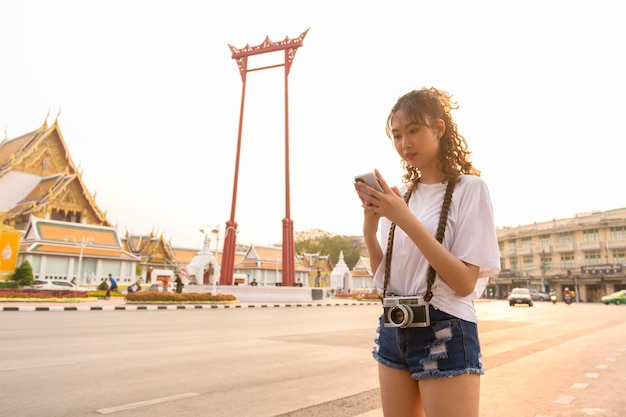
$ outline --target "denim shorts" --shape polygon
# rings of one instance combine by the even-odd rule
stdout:
[[[481,358],[480,345],[476,323],[465,321],[437,309],[429,304],[431,327],[409,327],[405,328],[391,327],[384,327],[382,314],[379,320],[378,336],[375,340],[376,345],[372,352],[374,359],[387,366],[398,369],[411,371],[411,377],[417,380],[428,377],[447,377],[468,374],[484,374]]]

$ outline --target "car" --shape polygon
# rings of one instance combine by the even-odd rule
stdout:
[[[82,291],[86,290],[77,286],[70,282],[59,280],[35,280],[31,286],[32,289],[45,290],[65,290]]]
[[[606,305],[610,304],[614,304],[618,305],[622,304],[626,304],[626,289],[624,290],[620,290],[611,294],[601,297],[601,301]]]
[[[530,290],[527,288],[514,288],[509,295],[508,299],[510,306],[514,306],[517,304],[526,304],[530,307],[534,306],[533,305],[533,301]]]
[[[533,301],[551,301],[550,296],[548,293],[530,289],[532,290],[530,290]]]
[[[150,287],[145,291],[152,292],[166,292],[162,283],[163,282],[158,282],[150,285]]]

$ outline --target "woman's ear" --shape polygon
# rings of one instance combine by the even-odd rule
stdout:
[[[445,121],[444,123],[443,119],[438,119],[436,123],[436,130],[438,138],[440,138],[445,134],[446,128]]]

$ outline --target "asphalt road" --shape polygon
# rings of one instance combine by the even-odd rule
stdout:
[[[377,316],[382,308],[377,304],[370,305],[249,307],[244,308],[110,311],[0,311],[0,415],[22,417],[66,416],[206,416],[303,417],[307,416],[360,417],[381,417],[376,365],[371,356]],[[626,416],[626,306],[606,306],[598,304],[557,305],[537,303],[531,308],[524,306],[510,307],[503,301],[477,302],[486,375],[482,378],[481,407],[482,417],[531,417]]]

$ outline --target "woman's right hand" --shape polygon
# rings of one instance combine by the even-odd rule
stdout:
[[[361,201],[364,213],[364,219],[363,230],[364,236],[371,233],[376,234],[378,227],[379,220],[381,216],[375,211],[372,203],[367,200],[365,196],[369,194],[371,190],[375,192],[373,187],[367,184],[355,182],[354,186]]]

